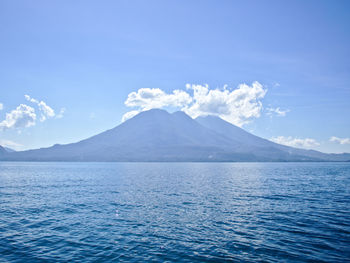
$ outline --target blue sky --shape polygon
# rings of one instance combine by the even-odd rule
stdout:
[[[0,144],[19,149],[26,149],[50,146],[56,143],[68,143],[78,141],[118,125],[126,112],[140,111],[159,106],[169,110],[181,109],[194,116],[207,113],[216,114],[259,136],[291,145],[315,149],[327,152],[350,152],[350,15],[350,3],[345,1],[10,1],[0,1]],[[180,95],[189,94],[188,100],[180,100],[173,90],[181,90]],[[195,87],[205,92],[195,98]],[[155,100],[144,100],[147,96],[154,96]],[[240,103],[242,95],[248,103]]]

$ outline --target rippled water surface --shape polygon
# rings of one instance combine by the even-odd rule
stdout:
[[[0,261],[20,262],[55,261],[107,262],[124,261],[171,261],[205,262],[210,261],[274,262],[278,261],[297,262],[310,261],[341,262],[350,261],[350,163],[115,163],[0,163]]]

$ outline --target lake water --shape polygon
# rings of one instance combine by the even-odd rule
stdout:
[[[30,262],[71,261],[92,262],[141,261],[184,261],[191,262],[224,261],[307,262],[311,261],[340,262],[350,261],[350,163],[32,163],[0,162],[0,261]]]

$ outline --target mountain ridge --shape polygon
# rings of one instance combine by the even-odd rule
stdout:
[[[16,152],[8,152],[0,149],[0,160],[7,161],[144,161],[148,162],[159,161],[180,162],[193,161],[214,161],[218,162],[253,161],[350,161],[350,154],[327,154],[315,151],[295,148],[278,144],[254,135],[218,117],[212,116],[200,117],[193,119],[184,112],[169,113],[159,109],[153,109],[141,113],[113,128],[75,143],[65,144],[56,144],[50,147]]]

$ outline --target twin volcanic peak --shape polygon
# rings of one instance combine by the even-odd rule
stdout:
[[[253,135],[242,129],[215,116],[200,117],[193,119],[180,110],[171,114],[166,111],[158,109],[151,110],[142,112],[114,128],[79,142],[65,145],[55,145],[51,147],[25,151],[13,152],[4,151],[0,147],[0,160],[17,161],[146,161],[240,161],[350,161],[350,154],[327,154],[315,151],[299,149],[281,145]]]

